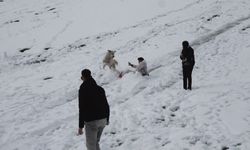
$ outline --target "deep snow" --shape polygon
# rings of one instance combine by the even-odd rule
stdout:
[[[244,0],[181,0],[119,0],[70,0],[6,0],[0,3],[0,101],[0,150],[23,150],[30,149],[35,150],[58,149],[71,150],[85,149],[84,136],[76,136],[78,125],[78,109],[77,92],[81,83],[80,72],[83,68],[90,68],[97,82],[105,88],[111,110],[110,125],[105,128],[100,147],[104,150],[215,150],[228,148],[234,150],[250,150],[250,69],[249,65],[250,33],[250,0]],[[138,74],[130,73],[119,79],[116,74],[107,69],[102,70],[102,60],[108,48],[116,50],[116,58],[119,63],[118,70],[128,70],[127,61],[135,63],[138,56],[142,56],[146,59],[150,73],[150,77],[142,77]],[[196,64],[193,73],[193,91],[182,90],[182,81],[181,64],[179,58],[182,40],[189,40],[195,50]]]

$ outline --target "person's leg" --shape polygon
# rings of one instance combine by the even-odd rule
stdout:
[[[186,91],[187,87],[187,71],[186,67],[183,67],[183,87]]]
[[[97,150],[96,146],[97,144],[97,135],[98,129],[95,123],[96,122],[91,121],[93,122],[85,122],[85,130],[86,142],[86,146],[88,150]]]
[[[102,119],[89,122],[85,122],[85,129],[86,141],[86,145],[88,150],[100,150],[99,143],[101,136],[102,132],[104,128],[107,123],[107,118],[103,119]]]
[[[100,147],[99,142],[101,138],[102,133],[104,128],[107,123],[107,119],[106,118],[104,119],[98,120],[98,128],[97,137],[96,150],[100,150]]]
[[[192,88],[192,79],[191,72],[189,72],[188,79],[188,89],[191,90]]]
[[[100,146],[99,143],[101,136],[102,132],[104,128],[100,128],[102,129],[98,129],[97,138],[96,146],[96,150],[100,150]]]
[[[193,68],[191,65],[188,70],[188,89],[191,90],[192,90],[192,72]]]
[[[124,71],[121,71],[119,76],[120,78],[124,76],[126,74],[131,72],[135,73],[136,72],[128,69]]]
[[[122,72],[123,71],[119,71],[115,68],[111,69],[117,74],[120,79],[123,75]]]

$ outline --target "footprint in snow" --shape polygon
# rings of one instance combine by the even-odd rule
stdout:
[[[174,106],[170,108],[170,111],[175,112],[179,110],[181,108],[178,106]]]

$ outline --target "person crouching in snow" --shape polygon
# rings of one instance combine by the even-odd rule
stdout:
[[[136,72],[137,70],[142,76],[146,76],[147,75],[148,77],[149,74],[147,70],[147,64],[143,57],[139,57],[138,60],[138,65],[130,64],[132,63],[128,62],[128,65],[134,68],[136,68]]]

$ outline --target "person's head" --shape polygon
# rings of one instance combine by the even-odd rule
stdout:
[[[92,77],[91,75],[91,71],[88,69],[84,69],[83,71],[82,69],[81,76],[82,74],[81,79],[84,81]]]
[[[183,48],[188,48],[189,46],[189,42],[187,41],[183,41],[182,44]]]
[[[138,62],[141,62],[145,59],[143,57],[139,57],[138,60]]]

